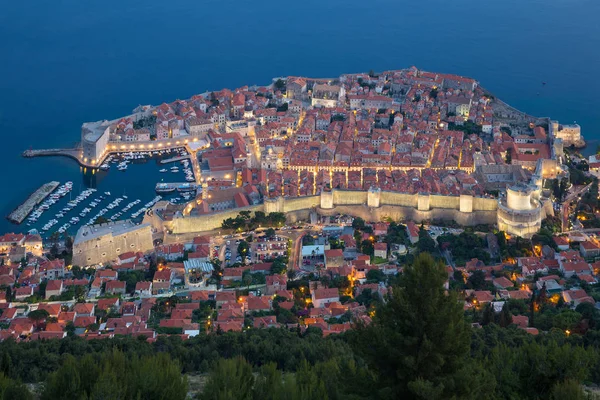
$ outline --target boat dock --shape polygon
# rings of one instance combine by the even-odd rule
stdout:
[[[162,164],[166,164],[183,160],[191,158],[189,154],[185,156],[179,156],[161,160],[160,163]]]
[[[156,184],[155,189],[157,193],[167,193],[176,191],[183,192],[195,192],[200,186],[194,183],[186,182],[160,182]]]
[[[60,183],[56,181],[52,181],[47,183],[43,185],[32,194],[29,197],[29,198],[10,214],[7,217],[8,220],[14,223],[19,224],[32,212],[35,207],[39,204],[58,187]]]

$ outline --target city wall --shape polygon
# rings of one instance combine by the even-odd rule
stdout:
[[[189,217],[177,217],[170,221],[163,222],[158,218],[153,218],[152,223],[155,228],[160,231],[167,229],[174,234],[179,234],[208,231],[220,229],[224,219],[236,217],[242,211],[283,212],[290,223],[303,219],[307,219],[313,209],[320,215],[346,214],[360,217],[369,221],[378,221],[388,218],[396,220],[453,220],[462,225],[492,224],[496,223],[498,205],[496,199],[475,197],[470,195],[450,196],[388,192],[375,189],[369,191],[349,190],[339,190],[335,189],[317,196],[310,196],[298,198],[284,198],[266,199],[264,204],[220,212],[208,215]]]

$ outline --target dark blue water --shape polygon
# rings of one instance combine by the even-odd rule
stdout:
[[[155,104],[225,87],[268,83],[271,77],[288,75],[335,76],[347,72],[403,68],[415,65],[423,69],[472,76],[504,100],[529,113],[581,124],[586,139],[599,139],[600,82],[595,75],[600,71],[600,3],[596,0],[427,0],[419,2],[396,0],[307,0],[303,2],[207,0],[202,1],[112,0],[99,1],[41,0],[35,2],[5,1],[0,10],[0,148],[1,186],[0,215],[4,216],[37,187],[48,180],[75,181],[75,189],[90,183],[73,161],[59,158],[23,159],[19,153],[28,148],[68,146],[78,140],[81,122],[123,116],[140,104]],[[146,201],[154,197],[153,189],[158,176],[152,163],[120,173],[113,169],[99,183],[100,191],[126,192]],[[2,220],[0,230],[23,230]]]

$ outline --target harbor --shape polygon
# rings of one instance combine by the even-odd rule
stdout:
[[[62,177],[70,180],[63,183],[57,182],[44,190],[38,190],[46,195],[32,195],[33,200],[28,199],[21,210],[15,210],[11,215],[13,223],[26,223],[29,230],[35,230],[47,239],[55,232],[62,234],[74,234],[80,227],[106,221],[131,220],[135,223],[141,223],[146,213],[159,201],[167,201],[173,204],[182,204],[195,198],[197,187],[193,158],[185,147],[175,148],[159,149],[139,151],[131,150],[110,153],[97,168],[80,167],[81,183],[74,183],[76,176]],[[161,183],[152,188],[152,181]],[[165,190],[160,190],[161,184],[165,185]],[[165,165],[164,161],[168,161],[169,166]],[[27,202],[29,207],[23,208]]]
[[[52,181],[43,185],[38,189],[24,202],[16,209],[7,216],[8,220],[14,223],[19,224],[23,222],[28,215],[32,212],[35,207],[43,201],[58,187],[60,183],[56,181]]]

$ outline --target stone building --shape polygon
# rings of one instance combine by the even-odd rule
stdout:
[[[498,201],[498,206],[497,221],[499,230],[504,231],[507,233],[527,238],[529,238],[540,230],[542,218],[542,207],[540,201],[536,198],[535,189],[527,185],[513,185],[507,189],[506,196],[501,196]]]
[[[153,249],[153,243],[151,225],[147,224],[135,225],[132,221],[127,220],[88,226],[84,226],[77,231],[73,246],[73,265],[84,266],[110,262],[118,258],[118,255],[129,252],[146,252]]]

